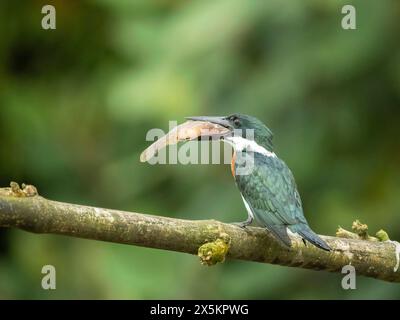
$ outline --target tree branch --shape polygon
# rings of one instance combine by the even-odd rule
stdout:
[[[300,238],[292,236],[292,249],[281,246],[265,229],[253,227],[242,229],[236,226],[212,220],[194,221],[84,206],[51,201],[39,196],[33,186],[25,186],[21,190],[17,184],[12,184],[10,188],[0,188],[0,227],[17,228],[36,233],[48,233],[148,247],[199,255],[202,263],[210,265],[223,261],[225,257],[295,267],[333,272],[341,272],[343,266],[351,263],[355,267],[357,274],[388,281],[400,282],[400,271],[394,271],[397,262],[395,254],[397,247],[394,242],[387,241],[383,242],[325,236],[321,236],[334,250],[328,253],[311,245],[305,246]]]

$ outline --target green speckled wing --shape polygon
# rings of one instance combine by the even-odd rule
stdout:
[[[303,213],[300,197],[292,174],[290,170],[283,161],[276,157],[267,157],[254,152],[254,168],[249,175],[236,175],[236,182],[241,193],[251,208],[257,222],[268,227],[275,225],[291,225],[301,223],[307,223]]]
[[[283,161],[276,157],[270,157],[262,155],[258,153],[250,153],[246,156],[254,156],[254,168],[250,171],[248,175],[235,175],[236,182],[244,199],[252,212],[257,223],[265,227],[270,231],[287,246],[291,246],[291,242],[286,229],[299,234],[302,238],[307,240],[318,247],[324,250],[330,251],[331,249],[318,235],[314,233],[308,225],[303,213],[301,201],[293,176],[290,170]],[[241,161],[237,161],[235,165],[237,169]]]

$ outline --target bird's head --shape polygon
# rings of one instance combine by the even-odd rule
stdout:
[[[217,124],[222,126],[230,130],[228,134],[221,137],[224,139],[231,139],[228,137],[236,136],[240,136],[245,139],[250,139],[254,140],[257,144],[263,147],[267,150],[273,152],[273,146],[272,142],[273,134],[269,128],[263,123],[258,119],[252,116],[241,114],[236,113],[228,116],[224,116],[220,117],[212,116],[187,117],[187,119],[195,121],[205,121]]]

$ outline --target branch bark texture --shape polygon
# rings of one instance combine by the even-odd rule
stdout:
[[[129,212],[78,205],[47,200],[37,194],[34,186],[25,186],[23,190],[14,185],[10,188],[0,188],[0,227],[9,228],[16,228],[36,233],[47,233],[162,249],[198,255],[203,263],[209,265],[224,261],[225,257],[280,265],[333,272],[341,272],[343,266],[350,264],[354,266],[357,274],[392,282],[400,282],[400,271],[395,271],[398,261],[396,257],[397,243],[388,241],[373,241],[327,236],[320,236],[334,249],[329,253],[310,245],[305,246],[300,238],[292,236],[292,248],[282,247],[265,229],[254,227],[242,228],[212,220],[193,221]]]

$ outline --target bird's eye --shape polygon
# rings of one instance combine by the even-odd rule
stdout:
[[[230,115],[229,120],[233,122],[236,118],[235,116],[231,116]]]
[[[241,123],[240,119],[236,116],[232,115],[234,116],[231,116],[227,119],[237,127],[241,125]]]

